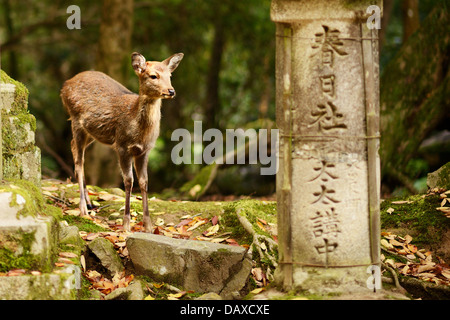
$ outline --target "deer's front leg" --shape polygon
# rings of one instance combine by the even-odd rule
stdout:
[[[132,159],[126,152],[119,152],[119,161],[122,172],[125,189],[126,196],[125,203],[125,208],[123,220],[123,227],[125,231],[130,231],[130,198],[133,185]]]
[[[143,221],[144,231],[147,232],[152,233],[153,229],[151,220],[149,215],[148,204],[147,190],[148,186],[148,175],[147,168],[148,156],[148,152],[143,153],[145,154],[135,157],[135,166],[142,197],[143,213]]]

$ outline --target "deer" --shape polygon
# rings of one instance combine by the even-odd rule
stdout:
[[[113,148],[117,153],[122,174],[125,191],[125,204],[123,220],[123,230],[130,232],[130,200],[133,184],[133,161],[142,197],[144,232],[152,233],[153,228],[149,214],[147,193],[148,185],[148,156],[150,151],[154,146],[160,130],[161,110],[162,99],[173,99],[176,93],[171,83],[171,74],[176,69],[183,58],[184,53],[177,53],[162,61],[146,61],[145,57],[139,53],[135,52],[131,56],[131,64],[139,80],[139,94],[134,93],[112,78],[100,71],[85,71],[78,74],[64,83],[60,94],[62,102],[70,117],[72,134],[71,147],[74,162],[75,176],[79,186],[80,198],[79,207],[81,216],[88,216],[88,208],[93,208],[87,191],[84,170],[84,157],[86,147],[96,140]]]

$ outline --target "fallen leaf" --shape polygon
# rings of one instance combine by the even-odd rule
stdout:
[[[409,201],[394,201],[392,202],[391,203],[391,204],[395,204],[397,205],[404,204],[408,204],[413,202]]]
[[[251,272],[256,280],[259,281],[261,281],[263,278],[263,274],[262,269],[258,267],[259,268],[253,268]]]
[[[192,226],[187,229],[187,231],[191,231],[197,228],[202,225],[206,224],[207,222],[207,220],[200,220],[198,221]]]
[[[211,221],[213,225],[213,226],[217,224],[219,219],[218,220],[218,216],[214,216],[211,220]]]
[[[258,294],[265,290],[265,288],[258,288],[256,289],[255,289],[251,291],[249,292],[253,294]]]
[[[418,273],[424,273],[422,272],[433,270],[435,268],[435,264],[433,263],[429,263],[431,264],[420,265],[417,270]]]
[[[409,244],[408,243],[407,248],[411,251],[409,252],[416,253],[417,251],[417,247],[413,245]]]
[[[49,187],[44,187],[40,188],[43,190],[50,191],[56,191],[60,190],[57,188],[59,187],[53,186]]]
[[[386,210],[386,211],[388,214],[392,214],[395,210],[395,209],[391,207]]]
[[[80,209],[76,208],[78,209],[71,209],[64,211],[64,213],[70,215],[75,216],[79,216],[80,214]]]
[[[59,255],[60,257],[67,258],[74,258],[78,257],[78,255],[74,253],[70,252],[60,252]]]
[[[266,220],[259,218],[258,219],[262,224],[267,225],[268,224]]]
[[[155,300],[155,298],[154,298],[150,295],[147,296],[143,299],[146,300]]]
[[[394,239],[390,239],[389,242],[391,244],[394,246],[398,246],[403,247],[403,244],[398,241]]]
[[[186,291],[182,291],[177,293],[172,294],[168,294],[167,297],[169,298],[173,298],[178,299],[184,296],[187,292]]]
[[[155,223],[156,226],[160,226],[164,225],[164,220],[162,218],[158,218]]]
[[[210,227],[206,230],[205,231],[203,234],[204,236],[208,237],[213,235],[217,233],[219,229],[219,225],[217,224]]]
[[[80,263],[84,272],[86,271],[86,264],[84,255],[81,255],[80,258]]]
[[[26,273],[26,270],[24,269],[13,269],[15,270],[11,270],[5,275],[10,276],[18,276]]]
[[[381,239],[381,245],[386,248],[389,249],[393,249],[393,245],[389,243],[386,239]]]
[[[265,227],[263,225],[260,221],[257,221],[257,224],[259,228],[263,231],[266,231]]]
[[[405,237],[405,241],[408,245],[412,240],[413,238],[409,235],[406,235]]]

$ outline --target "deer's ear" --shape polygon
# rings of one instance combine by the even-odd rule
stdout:
[[[139,53],[135,52],[133,53],[132,54],[132,66],[135,71],[136,74],[139,75],[143,73],[145,71],[146,67],[146,60],[144,56]]]
[[[164,60],[163,63],[167,65],[171,73],[172,72],[178,67],[178,66],[182,59],[183,59],[184,55],[183,53],[177,53]]]

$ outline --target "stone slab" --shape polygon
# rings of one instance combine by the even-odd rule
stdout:
[[[137,274],[147,275],[156,281],[162,281],[183,287],[186,290],[193,290],[197,292],[215,292],[224,297],[230,297],[233,292],[241,290],[245,284],[251,270],[252,263],[251,258],[246,252],[246,248],[193,240],[174,239],[163,236],[144,233],[135,233],[127,238],[127,248]]]

